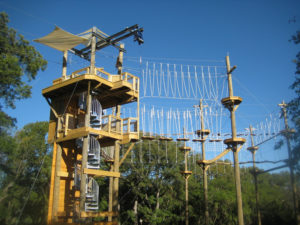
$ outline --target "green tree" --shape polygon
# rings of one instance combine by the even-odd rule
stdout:
[[[185,212],[185,186],[184,179],[180,172],[183,168],[183,155],[178,149],[180,145],[173,142],[168,142],[168,161],[166,157],[166,144],[155,139],[154,141],[143,141],[137,144],[133,150],[132,155],[127,158],[121,168],[122,175],[123,179],[120,180],[120,214],[122,224],[154,224],[158,225],[163,224],[184,224]],[[232,225],[237,224],[236,205],[236,198],[233,167],[231,161],[225,161],[225,164],[211,165],[207,173],[208,179],[208,199],[210,221],[210,225],[217,224]],[[291,200],[291,192],[289,186],[289,177],[286,171],[276,174],[265,173],[258,176],[261,204],[260,206],[263,224],[293,224],[293,218],[289,215],[292,209]],[[204,205],[203,182],[202,171],[200,167],[192,163],[193,159],[191,156],[190,160],[191,164],[189,169],[193,171],[192,175],[189,179],[189,220],[190,224],[198,224],[204,225]],[[244,219],[246,224],[252,225],[256,225],[256,216],[255,193],[254,184],[251,167],[241,167],[241,180],[242,184]],[[198,154],[194,157],[199,158]]]
[[[32,123],[25,126],[13,136],[2,142],[4,151],[1,152],[1,168],[3,168],[3,174],[1,178],[0,193],[0,224],[45,224],[47,208],[51,161],[51,154],[49,146],[46,142],[46,137],[48,130],[48,122],[38,122],[36,123]]]
[[[289,114],[290,114],[295,126],[297,130],[297,134],[293,136],[296,143],[296,145],[293,151],[293,155],[295,160],[295,164],[300,158],[300,138],[298,134],[299,134],[300,130],[300,51],[299,51],[294,60],[294,61],[296,65],[295,80],[291,87],[295,92],[296,96],[293,100],[290,101],[288,105]],[[295,35],[293,35],[291,41],[295,43],[297,46],[300,42],[300,31],[297,31]]]
[[[180,224],[184,222],[184,178],[180,173],[183,160],[183,155],[177,148],[177,158],[176,155],[176,146],[175,142],[161,142],[155,140],[153,141],[145,141],[138,143],[132,151],[133,157],[129,156],[122,167],[122,173],[125,179],[121,179],[120,191],[121,220],[122,224]],[[168,158],[166,158],[166,144],[168,149]]]
[[[12,118],[3,111],[3,107],[15,108],[15,101],[18,100],[28,98],[31,96],[31,87],[28,83],[28,81],[35,79],[39,70],[45,70],[47,63],[43,58],[40,53],[35,50],[23,36],[19,34],[13,29],[8,27],[9,18],[7,14],[1,11],[0,16],[0,132],[2,132],[6,129],[14,126],[16,119]],[[27,79],[27,82],[23,80],[25,75]]]

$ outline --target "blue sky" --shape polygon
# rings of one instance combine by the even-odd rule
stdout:
[[[161,0],[143,1],[132,0],[124,1],[90,1],[63,0],[43,1],[0,0],[0,10],[8,13],[10,20],[10,26],[16,29],[30,41],[43,36],[52,31],[56,25],[72,33],[77,34],[95,26],[108,34],[112,34],[134,24],[138,24],[144,28],[144,45],[139,46],[130,39],[124,41],[127,51],[125,58],[130,59],[151,59],[159,63],[162,59],[174,61],[179,64],[190,63],[200,65],[205,62],[212,64],[216,61],[224,61],[225,56],[229,53],[232,66],[237,65],[238,69],[234,73],[234,94],[243,97],[244,101],[237,111],[237,123],[244,127],[257,123],[271,113],[278,110],[277,104],[283,100],[288,101],[294,97],[293,91],[288,88],[294,80],[295,65],[292,61],[299,50],[297,46],[288,41],[299,28],[300,20],[300,1],[292,0],[229,0],[165,1]],[[62,53],[37,43],[31,42],[36,48],[48,61],[47,71],[39,73],[38,77],[33,83],[32,98],[18,102],[16,110],[7,110],[10,114],[18,119],[18,128],[27,123],[49,119],[49,107],[41,95],[41,89],[50,86],[53,80],[59,77],[61,73],[61,63]],[[116,56],[118,52],[112,48],[103,49],[105,54],[98,53],[96,61],[99,66],[107,60],[108,56]],[[175,104],[191,108],[199,100],[187,101],[176,100]],[[151,104],[161,104],[164,100],[151,99]],[[297,22],[288,22],[295,17]],[[140,68],[137,62],[133,67]],[[114,67],[108,70],[114,71]]]

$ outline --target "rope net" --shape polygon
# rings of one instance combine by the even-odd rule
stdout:
[[[223,96],[226,91],[226,77],[225,66],[204,66],[188,65],[164,63],[146,62],[143,66],[141,73],[141,97],[157,97],[183,99],[197,99],[216,100]]]

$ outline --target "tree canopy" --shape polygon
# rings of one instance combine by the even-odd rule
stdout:
[[[7,114],[3,111],[4,107],[15,109],[15,101],[31,97],[31,87],[28,82],[36,78],[39,70],[45,70],[47,63],[43,58],[27,40],[13,29],[8,27],[8,16],[3,11],[0,15],[0,224],[46,224],[46,219],[47,205],[50,174],[51,158],[48,144],[46,144],[46,137],[48,130],[48,122],[42,122],[30,123],[17,132],[9,132],[11,128],[15,126],[16,119]]]
[[[40,53],[32,46],[29,43],[22,35],[17,33],[13,28],[8,27],[9,18],[7,14],[1,11],[0,16],[0,127],[2,131],[4,127],[10,127],[14,125],[15,119],[6,114],[3,110],[3,107],[15,108],[15,101],[18,100],[28,98],[31,96],[31,86],[27,83],[35,78],[39,70],[45,70],[47,65],[47,61],[43,59]]]

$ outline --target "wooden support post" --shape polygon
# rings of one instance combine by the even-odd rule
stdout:
[[[88,149],[89,145],[89,135],[85,137],[84,136],[83,142],[82,153],[81,172],[80,194],[80,210],[81,212],[85,211],[86,187],[86,183],[87,177],[88,177],[86,173],[84,173],[84,169],[87,168]],[[85,121],[84,125],[86,128],[90,127],[90,120],[91,100],[91,81],[88,82],[87,99],[86,108]]]
[[[253,161],[253,174],[255,187],[256,201],[256,214],[257,224],[260,225],[261,225],[261,216],[259,204],[259,194],[258,190],[257,171],[255,161],[255,155],[258,148],[257,146],[254,146],[253,135],[252,127],[250,124],[250,130],[251,142],[252,146],[247,149],[251,152]]]
[[[95,74],[95,60],[96,44],[96,36],[94,34],[96,31],[96,27],[93,27],[92,30],[92,35],[91,50],[90,68],[90,74]]]
[[[56,143],[56,151],[55,168],[54,181],[53,198],[52,213],[52,217],[54,222],[58,220],[57,216],[59,204],[60,186],[60,177],[58,174],[58,173],[61,169],[62,150],[62,148],[60,144]]]
[[[62,66],[63,64],[62,71],[62,76],[64,80],[66,79],[67,71],[67,63],[68,51],[66,51],[68,50],[64,51],[63,56],[63,62]]]
[[[108,205],[109,211],[119,212],[118,211],[118,207],[119,201],[118,203],[119,185],[119,178],[114,178],[110,177],[109,180],[109,200]],[[116,140],[114,147],[114,164],[112,165],[110,170],[115,172],[119,172],[120,162],[119,163],[120,146],[120,142]],[[121,75],[122,71],[123,59],[123,51],[119,50],[119,56],[116,63],[116,66],[118,70],[118,74]],[[120,122],[117,122],[116,127],[116,133],[121,132],[119,133],[123,134],[123,124],[120,124]],[[121,108],[122,107],[118,106],[116,108],[116,114],[117,118],[120,118]],[[124,44],[120,44],[120,48],[124,49]],[[108,221],[112,221],[112,217],[108,217]],[[110,124],[110,118],[109,121],[109,130],[111,125]],[[119,219],[114,219],[115,221]]]
[[[186,174],[185,176],[185,202],[186,200],[185,209],[185,225],[188,225],[189,223],[189,214],[188,203],[189,205],[188,201],[189,197],[188,199],[189,194],[188,189],[188,178],[189,178]]]
[[[240,225],[244,225],[243,211],[242,200],[241,184],[240,179],[240,172],[238,154],[237,147],[237,143],[233,143],[232,148],[233,153],[234,157],[234,173],[235,177],[236,195],[237,206],[238,214],[238,224]],[[232,81],[231,72],[234,70],[230,67],[230,63],[229,56],[226,56],[227,75],[228,79],[228,84],[229,94],[232,99],[233,96],[233,92]],[[234,105],[230,108],[231,121],[232,139],[236,139],[237,135],[236,134],[236,128],[235,109],[236,109]]]
[[[123,56],[124,44],[120,44],[120,46],[119,55],[117,59],[116,66],[118,70],[118,74],[120,75],[122,74],[123,64]]]
[[[112,204],[112,208],[114,212],[118,212],[119,211],[118,209],[119,187],[119,178],[113,178],[113,193]],[[120,149],[120,145],[119,141],[117,141],[115,142],[114,151],[115,155],[114,160],[114,172],[119,172],[119,159]],[[117,220],[116,218],[115,220]]]
[[[188,182],[189,174],[187,173],[188,171],[188,157],[189,151],[187,151],[186,145],[186,141],[184,141],[184,155],[185,171],[184,169],[183,173],[185,180],[185,225],[188,225],[189,223],[189,210],[188,205],[189,207],[188,198],[189,194],[188,189]],[[185,128],[183,128],[183,137],[185,140]]]
[[[113,197],[113,177],[109,177],[109,196],[108,207],[108,211],[112,212],[113,208],[112,209]],[[113,165],[110,166],[110,171],[113,172],[114,170]],[[108,219],[109,222],[113,221],[112,220],[112,216],[109,216]]]
[[[294,172],[294,166],[292,160],[292,153],[290,141],[290,135],[289,131],[290,131],[288,123],[286,107],[287,107],[287,103],[286,105],[284,101],[280,104],[278,104],[281,108],[283,113],[285,126],[285,134],[288,150],[288,155],[289,159],[288,163],[290,171],[290,179],[292,188],[293,198],[294,214],[296,222],[297,225],[300,225],[300,218],[298,202],[297,195],[297,189]]]
[[[137,129],[136,130],[139,136],[140,132],[139,127],[140,122],[139,124],[140,113],[140,109],[139,111],[140,107],[140,105],[139,96],[137,99]],[[139,90],[139,86],[140,84],[138,79],[137,88],[138,92]]]
[[[208,190],[207,173],[207,166],[204,162],[203,166],[203,184],[204,194],[205,212],[205,224],[208,225],[209,223],[209,219],[208,202]],[[201,98],[200,102],[200,106],[199,104],[200,110],[201,130],[203,130],[205,129],[204,125],[203,114],[203,108],[206,106],[203,106],[203,103]],[[201,144],[202,150],[202,160],[204,161],[205,159],[205,143],[204,140]],[[204,135],[202,131],[201,133],[201,139],[205,140],[204,139]]]
[[[119,210],[119,200],[118,202],[119,194],[119,178],[115,177],[113,180],[113,193],[112,204],[112,208],[114,212],[118,212]],[[114,172],[119,172],[119,164],[120,158],[119,160],[120,154],[120,142],[118,139],[116,142],[115,140],[114,151]],[[116,114],[117,118],[119,118],[121,113],[121,106],[118,105],[116,108]],[[120,122],[117,122],[116,126],[116,130],[119,131],[120,127]],[[119,218],[115,218],[116,222],[118,219]]]

